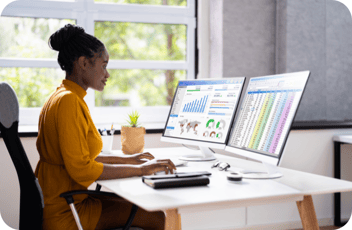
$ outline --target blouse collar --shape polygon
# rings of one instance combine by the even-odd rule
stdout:
[[[69,89],[71,91],[76,94],[81,98],[83,99],[86,96],[87,92],[80,86],[76,83],[70,80],[64,79],[62,83],[64,87]]]

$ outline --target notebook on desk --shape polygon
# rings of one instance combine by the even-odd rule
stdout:
[[[182,187],[199,186],[206,185],[210,183],[209,177],[212,173],[205,171],[199,171],[201,172],[179,173],[171,174],[159,175],[143,176],[142,179],[143,183],[155,189],[164,188]]]

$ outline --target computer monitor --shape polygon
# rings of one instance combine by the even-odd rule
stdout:
[[[212,79],[183,80],[179,81],[170,110],[162,136],[160,141],[172,142],[187,145],[192,145],[199,146],[200,150],[197,154],[184,156],[180,158],[181,160],[194,161],[206,161],[215,160],[215,156],[210,148],[220,149],[224,149],[229,136],[230,130],[238,104],[245,80],[245,77],[238,77],[234,78]]]
[[[263,162],[266,167],[268,172],[255,173],[248,170],[243,177],[252,178],[277,178],[282,176],[277,167],[281,163],[287,138],[293,121],[295,116],[308,80],[310,74],[309,70],[300,72],[274,75],[250,78],[245,94],[241,103],[240,108],[233,124],[232,130],[225,151],[231,152],[242,156]]]

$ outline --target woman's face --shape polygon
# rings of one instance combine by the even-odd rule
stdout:
[[[107,80],[110,76],[106,68],[109,60],[109,55],[105,48],[102,52],[98,52],[92,59],[92,63],[89,64],[89,67],[86,76],[84,77],[84,81],[85,81],[88,88],[91,88],[98,91],[103,91],[104,88],[106,84]]]

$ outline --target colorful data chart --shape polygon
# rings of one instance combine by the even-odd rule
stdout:
[[[278,91],[262,91],[248,92],[248,96],[247,96],[239,118],[239,122],[236,126],[234,134],[234,143],[235,145],[268,152],[273,154],[280,150],[283,136],[282,133],[285,133],[288,126],[287,121],[291,119],[292,113],[290,113],[295,100],[299,98],[301,93],[296,90],[283,90]]]
[[[226,124],[225,120],[221,119],[221,120],[217,122],[216,127],[217,129],[222,130],[220,129],[225,129],[226,125]]]
[[[214,128],[215,122],[215,120],[213,119],[209,119],[207,123],[206,124],[206,128],[209,128],[210,129]]]

